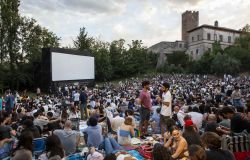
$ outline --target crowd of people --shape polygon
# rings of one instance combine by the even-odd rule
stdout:
[[[38,87],[36,96],[30,97],[25,91],[21,94],[7,90],[0,100],[0,159],[9,158],[16,160],[29,160],[34,159],[47,160],[68,159],[77,153],[88,160],[139,159],[140,155],[143,159],[164,160],[180,159],[203,160],[230,160],[239,159],[239,153],[234,153],[228,144],[224,144],[228,137],[243,137],[245,141],[239,141],[238,144],[245,147],[244,160],[250,157],[250,76],[241,76],[235,77],[228,75],[217,77],[206,75],[169,75],[146,76],[142,78],[132,78],[125,81],[121,81],[117,84],[107,83],[91,88],[85,86],[66,84],[57,87],[57,90],[50,94],[44,94]],[[39,140],[44,140],[44,149],[39,152],[36,151],[34,143]],[[137,157],[129,151],[137,151],[141,154]]]

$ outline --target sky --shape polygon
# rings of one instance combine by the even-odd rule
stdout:
[[[90,36],[106,42],[111,42],[122,38],[126,40],[126,44],[130,44],[132,40],[142,40],[144,46],[150,47],[151,46],[162,41],[170,41],[181,40],[181,14],[187,10],[199,11],[199,25],[208,24],[213,25],[215,20],[218,20],[220,26],[235,29],[237,30],[250,23],[250,0],[21,0],[20,11],[21,16],[24,16],[36,19],[38,24],[47,28],[61,38],[60,47],[73,46],[73,41],[79,33],[81,27],[85,27],[88,34]]]

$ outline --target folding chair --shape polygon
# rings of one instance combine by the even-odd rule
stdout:
[[[67,155],[66,160],[84,160],[84,156],[83,158],[80,154],[73,154],[68,156]]]
[[[44,152],[45,148],[45,144],[46,138],[44,137],[40,138],[35,138],[33,141],[34,146],[33,151],[33,152],[35,156],[36,157],[37,157]]]

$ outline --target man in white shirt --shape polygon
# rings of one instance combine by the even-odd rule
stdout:
[[[202,126],[203,116],[200,112],[199,114],[199,109],[196,107],[194,107],[191,112],[188,113],[188,115],[190,115],[193,122],[197,127],[199,130]]]
[[[120,117],[118,112],[115,112],[114,114],[114,118],[113,118],[109,121],[111,121],[111,126],[113,131],[117,132],[118,128],[124,123],[125,119],[122,117]]]
[[[74,105],[77,106],[79,105],[80,95],[78,91],[76,89],[76,91],[73,96],[74,98]]]
[[[169,90],[170,86],[168,83],[164,82],[162,85],[162,92],[163,90],[162,96],[162,100],[161,98],[162,105],[160,114],[160,118],[161,132],[163,136],[165,131],[165,130],[169,130],[169,129],[173,124],[174,126],[174,123],[172,119],[171,120],[172,112],[172,98],[171,94]]]

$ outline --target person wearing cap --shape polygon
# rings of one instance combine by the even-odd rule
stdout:
[[[198,133],[196,128],[192,120],[190,119],[186,120],[184,122],[184,131],[182,135],[186,140],[188,144],[189,147],[191,145],[194,144],[201,146],[201,141],[199,133]]]
[[[143,89],[142,90],[139,97],[139,104],[141,105],[140,110],[140,116],[141,118],[140,125],[141,136],[143,139],[146,134],[147,136],[147,130],[149,123],[150,116],[152,105],[151,100],[151,96],[149,92],[150,86],[150,82],[148,81],[143,81],[142,84]]]

